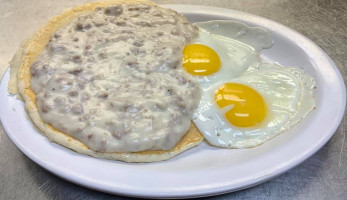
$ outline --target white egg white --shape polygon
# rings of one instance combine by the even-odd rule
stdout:
[[[264,28],[258,27],[251,27],[243,23],[227,20],[210,20],[212,21],[198,22],[193,25],[198,26],[200,30],[204,30],[209,33],[214,35],[223,36],[229,39],[231,39],[247,45],[251,47],[256,51],[259,52],[263,49],[270,48],[273,44],[273,40],[270,32]]]

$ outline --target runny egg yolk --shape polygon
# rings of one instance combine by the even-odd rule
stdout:
[[[215,94],[215,101],[220,108],[233,105],[233,107],[225,113],[226,119],[232,124],[239,127],[249,127],[254,126],[262,122],[266,115],[266,105],[264,100],[260,94],[252,88],[242,84],[234,83],[226,83],[217,90]]]
[[[214,50],[207,46],[200,44],[188,44],[190,45],[186,45],[183,51],[183,68],[189,73],[195,75],[209,75],[214,73],[218,71],[221,65],[221,63],[220,59],[218,55]]]

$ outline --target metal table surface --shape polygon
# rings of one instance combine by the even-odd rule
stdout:
[[[347,63],[347,0],[309,0],[305,1],[299,0],[234,0],[192,0],[188,1],[178,0],[155,0],[159,4],[190,4],[205,5],[239,10],[261,16],[276,21],[297,31],[309,38],[323,49],[333,60],[346,81]],[[345,115],[335,134],[327,144],[313,156],[295,168],[280,176],[260,185],[241,191],[207,198],[216,199],[334,199],[347,199],[347,144],[345,144],[347,119]],[[57,177],[36,164],[19,151],[9,139],[0,125],[0,199],[109,199],[129,199],[131,198],[106,194],[81,187]],[[0,52],[0,77],[3,75],[13,54],[21,41],[25,39],[49,18],[60,13],[65,8],[71,7],[89,1],[81,0],[76,1],[64,0],[55,1],[25,0],[0,0],[0,41],[1,45]]]

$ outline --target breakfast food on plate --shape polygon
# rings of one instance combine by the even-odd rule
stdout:
[[[294,67],[283,67],[276,64],[268,64],[262,63],[258,53],[261,49],[271,47],[272,41],[270,33],[263,28],[252,28],[237,22],[216,20],[206,22],[194,23],[200,30],[199,37],[185,48],[183,66],[191,74],[195,75],[202,88],[202,98],[193,118],[195,124],[210,144],[221,147],[232,148],[245,148],[257,146],[292,127],[306,116],[315,106],[313,95],[315,83],[312,77],[304,73],[301,69]]]
[[[24,100],[30,117],[37,127],[51,140],[78,152],[98,157],[134,162],[149,162],[167,159],[200,143],[204,139],[191,122],[192,115],[198,104],[201,97],[200,88],[195,79],[182,69],[181,64],[183,47],[198,35],[197,29],[181,15],[174,11],[158,7],[147,1],[113,1],[87,4],[67,11],[52,20],[24,45],[24,53],[20,59],[17,88]]]
[[[132,162],[149,162],[165,160],[199,144],[204,138],[214,146],[230,148],[245,148],[257,146],[290,128],[306,116],[314,107],[313,89],[315,84],[314,79],[298,68],[261,63],[260,50],[272,47],[272,35],[264,28],[254,28],[238,22],[219,20],[190,24],[186,18],[174,11],[159,7],[148,1],[112,1],[90,3],[67,11],[52,20],[27,42],[14,58],[11,64],[10,92],[16,93],[16,88],[23,98],[30,118],[43,134],[51,140],[80,153],[97,157]]]

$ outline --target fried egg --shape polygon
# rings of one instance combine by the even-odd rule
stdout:
[[[239,76],[249,68],[257,68],[261,60],[259,55],[259,51],[264,48],[268,48],[272,46],[272,39],[270,33],[264,29],[258,28],[251,28],[241,23],[230,21],[222,21],[214,21],[195,23],[199,28],[199,36],[195,42],[184,47],[183,54],[183,67],[186,71],[195,76],[198,82],[202,85],[206,86],[227,78],[234,78]],[[258,36],[256,43],[250,39]],[[231,29],[230,27],[236,27],[235,29]]]
[[[209,143],[215,146],[229,148],[245,148],[254,147],[263,143],[277,135],[289,129],[304,118],[314,107],[313,89],[315,85],[314,79],[296,67],[283,67],[277,64],[262,64],[259,54],[261,50],[272,46],[271,34],[263,28],[252,28],[242,23],[227,21],[210,21],[196,24],[200,31],[199,38],[192,44],[186,46],[183,52],[183,68],[189,73],[195,76],[201,86],[203,95],[198,108],[194,114],[193,121]]]

